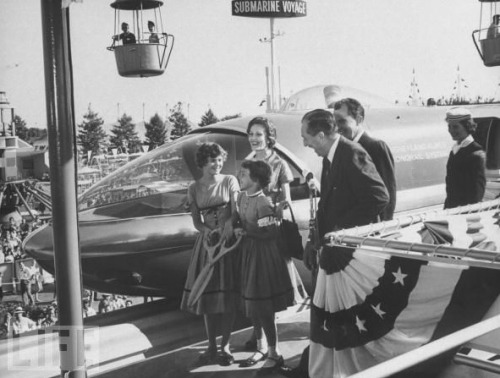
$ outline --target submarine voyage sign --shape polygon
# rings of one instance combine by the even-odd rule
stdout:
[[[307,11],[306,2],[299,0],[232,0],[232,16],[255,17],[260,17],[267,18],[271,17],[275,18],[298,17],[307,16]]]

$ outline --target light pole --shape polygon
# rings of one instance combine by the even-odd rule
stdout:
[[[275,86],[275,72],[274,63],[275,59],[274,52],[274,38],[284,34],[280,32],[274,33],[274,18],[288,18],[303,17],[307,15],[307,5],[305,0],[290,0],[285,2],[261,0],[246,1],[236,0],[232,0],[232,16],[259,18],[270,18],[270,37],[258,39],[261,42],[269,42],[271,50],[271,59],[270,80],[268,77],[268,67],[266,67],[267,101],[267,112],[276,111]],[[269,93],[269,81],[270,83],[271,95]],[[281,84],[280,91],[281,93]]]
[[[14,113],[14,107],[11,106],[4,91],[0,91],[0,121],[2,125],[2,132],[3,136],[7,136],[7,127],[6,129],[7,122],[5,118],[4,117],[4,112],[10,112],[10,118],[12,130],[12,136],[16,135],[15,134]]]
[[[270,96],[268,94],[268,99],[270,98],[270,101],[267,101],[267,110],[268,112],[276,110],[275,87],[275,63],[274,65],[275,60],[274,39],[277,37],[284,35],[284,33],[280,31],[274,32],[274,18],[270,17],[270,36],[268,39],[267,37],[259,39],[260,42],[265,43],[269,43],[270,45],[271,60],[270,71]]]

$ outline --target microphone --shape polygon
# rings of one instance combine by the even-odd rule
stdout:
[[[308,172],[305,177],[306,184],[307,184],[310,190],[317,190],[317,183],[316,185],[317,179],[316,181],[312,172]]]
[[[305,177],[306,182],[309,184],[310,182],[314,177],[314,176],[312,172],[308,172]]]

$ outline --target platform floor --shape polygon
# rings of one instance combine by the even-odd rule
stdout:
[[[172,378],[197,377],[207,378],[211,377],[224,378],[234,377],[243,378],[256,376],[259,369],[263,365],[263,361],[250,368],[242,368],[238,366],[239,362],[249,357],[252,353],[243,350],[244,343],[250,338],[252,331],[250,327],[232,333],[231,346],[236,362],[230,366],[209,365],[201,366],[197,365],[197,361],[200,355],[207,347],[206,341],[193,344],[130,364],[116,369],[105,372],[89,371],[90,376],[102,378],[115,378],[155,377],[159,378],[166,377]],[[279,344],[286,363],[294,366],[298,364],[303,349],[308,345],[309,325],[309,315],[308,306],[302,306],[301,308],[297,307],[278,315]],[[282,377],[278,374],[267,374],[266,377]]]

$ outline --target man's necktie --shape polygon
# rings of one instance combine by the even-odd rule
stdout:
[[[326,185],[327,180],[330,169],[331,164],[328,158],[324,158],[323,160],[323,164],[321,182],[322,186],[325,185]]]

